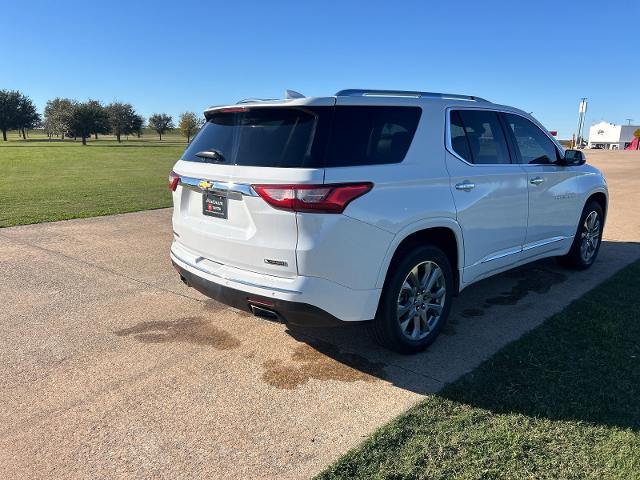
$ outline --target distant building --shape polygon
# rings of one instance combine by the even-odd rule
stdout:
[[[589,127],[588,148],[616,149],[621,150],[627,148],[634,140],[633,132],[640,128],[640,125],[618,125],[603,121]]]

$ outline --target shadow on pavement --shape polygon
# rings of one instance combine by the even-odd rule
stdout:
[[[502,348],[543,323],[545,319],[556,313],[606,279],[622,267],[640,257],[640,243],[604,241],[602,247],[600,257],[590,270],[579,272],[564,269],[553,259],[545,259],[487,279],[467,288],[455,300],[448,324],[439,338],[425,352],[410,356],[399,355],[377,346],[368,334],[367,325],[351,325],[328,329],[290,328],[286,331],[289,335],[337,363],[364,374],[419,394],[437,393],[446,384],[471,371]],[[600,365],[605,371],[598,379],[607,378],[608,385],[584,385],[585,392],[592,392],[604,388],[615,388],[617,383],[622,381],[614,365]],[[583,375],[582,365],[559,355],[556,360],[568,375]],[[589,411],[590,398],[575,391],[575,397]],[[487,403],[486,408],[493,409],[500,405],[506,411],[513,407],[496,399],[496,404]],[[311,365],[306,373],[311,378],[317,378]],[[542,382],[538,387],[541,394],[547,386]],[[531,414],[545,414],[532,409]],[[630,423],[637,426],[639,418]]]
[[[478,368],[446,387],[438,394],[448,399],[500,414],[518,414],[557,421],[575,421],[640,431],[640,311],[638,290],[639,262],[617,274],[615,280],[608,282],[573,304],[519,341],[509,345]]]

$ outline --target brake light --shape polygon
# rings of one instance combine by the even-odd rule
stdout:
[[[303,212],[330,213],[342,213],[348,204],[355,199],[363,195],[372,189],[373,184],[368,182],[361,183],[341,184],[306,185],[252,185],[256,192],[268,203],[275,208]]]
[[[178,185],[180,180],[180,176],[175,172],[171,171],[168,178],[168,186],[171,191],[176,191]]]
[[[235,113],[244,112],[248,110],[246,107],[225,107],[227,108],[222,108],[215,111],[215,113],[220,113],[218,112],[227,113]]]

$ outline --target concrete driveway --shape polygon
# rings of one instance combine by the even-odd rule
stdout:
[[[287,327],[229,309],[181,285],[167,257],[171,234],[169,210],[1,229],[0,237],[0,478],[306,478],[316,473],[379,426],[427,395],[460,376],[631,261],[640,257],[640,154],[632,152],[588,152],[588,160],[606,170],[610,185],[612,204],[598,263],[588,272],[569,272],[547,260],[488,280],[468,288],[456,301],[445,334],[425,353],[410,357],[394,355],[373,345],[363,327],[290,331]]]

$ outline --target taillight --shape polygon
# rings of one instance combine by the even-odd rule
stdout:
[[[180,176],[176,173],[173,171],[171,171],[168,178],[168,186],[171,191],[175,191],[176,190],[180,180]]]
[[[373,187],[373,183],[365,183],[310,185],[252,185],[255,190],[267,203],[276,208],[301,212],[332,213],[342,213],[350,202],[368,192]]]

